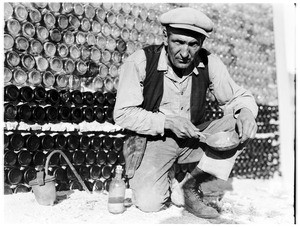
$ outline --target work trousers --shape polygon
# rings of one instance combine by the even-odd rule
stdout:
[[[230,151],[214,151],[205,144],[201,142],[197,138],[180,139],[171,133],[166,133],[165,136],[149,138],[147,144],[143,159],[140,165],[135,172],[135,174],[129,182],[133,197],[133,203],[140,209],[145,212],[155,212],[161,210],[168,199],[170,195],[170,178],[167,176],[175,161],[181,164],[198,162],[197,167],[206,172],[220,179],[227,180],[234,164],[236,158],[242,151],[242,145]],[[236,124],[236,120],[232,115],[227,115],[222,118],[211,122],[202,132],[212,134],[223,131],[231,131],[235,130]]]

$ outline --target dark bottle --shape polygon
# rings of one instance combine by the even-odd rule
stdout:
[[[34,153],[32,158],[33,166],[39,166],[43,165],[44,167],[46,159],[46,155],[41,151],[36,152]]]
[[[7,182],[11,185],[16,185],[22,182],[23,177],[23,173],[22,172],[19,168],[15,167],[11,168],[7,171]]]
[[[4,149],[8,148],[9,144],[9,136],[6,134],[4,134]]]
[[[5,103],[4,106],[4,120],[5,122],[10,121],[16,121],[17,115],[17,107],[13,104],[9,103]]]
[[[102,192],[104,188],[104,183],[100,180],[96,179],[94,182],[93,187],[93,192]]]
[[[32,88],[28,86],[24,86],[20,88],[20,100],[24,102],[28,102],[26,103],[33,101],[34,97],[34,93]]]
[[[19,121],[28,122],[30,121],[32,114],[30,105],[26,103],[22,104],[17,106],[17,116]]]
[[[58,109],[56,107],[52,106],[47,106],[43,109],[45,109],[46,117],[46,121],[52,123],[57,121],[58,117]]]
[[[92,61],[91,60],[88,64],[88,68],[87,75],[88,73],[87,77],[94,77],[98,75],[99,73],[99,64],[96,63]]]
[[[104,182],[104,187],[103,185],[104,189],[105,190],[108,192],[109,191],[109,187],[112,180],[110,177],[108,180],[107,178]]]
[[[60,154],[58,153],[56,153],[52,155],[50,160],[49,162],[49,166],[51,167],[55,167],[59,166],[60,162]]]
[[[15,165],[17,162],[17,155],[14,151],[8,150],[10,151],[6,151],[4,155],[4,166],[6,167],[11,166],[11,167],[15,166]]]
[[[30,152],[26,150],[23,150],[19,152],[17,156],[18,156],[18,163],[22,166],[28,166],[30,165],[32,160],[32,156]]]
[[[60,165],[63,166],[67,166],[68,168],[68,164],[65,158],[60,153]],[[63,151],[63,152],[67,157],[71,163],[72,160],[72,156],[73,152],[70,152],[66,150]]]
[[[40,136],[40,139],[41,143],[40,148],[43,150],[52,150],[54,146],[54,138],[50,135],[47,134]]]
[[[117,42],[116,46],[117,50],[121,53],[124,53],[126,50],[126,42],[122,39],[118,39]]]
[[[55,144],[54,147],[57,149],[65,149],[67,145],[67,138],[63,135],[65,134],[59,133],[53,136]]]
[[[62,122],[66,122],[70,121],[71,115],[71,109],[69,107],[65,106],[59,106],[58,109],[58,120]]]
[[[104,123],[105,121],[105,115],[104,111],[102,107],[98,106],[99,107],[96,107],[93,109],[94,115],[95,120],[100,123]]]
[[[77,179],[73,171],[72,170],[68,165],[66,168],[67,176],[68,180],[73,181],[71,180],[76,180]],[[78,167],[76,166],[74,167],[77,172],[78,172]]]
[[[108,92],[104,94],[105,98],[105,101],[106,105],[110,106],[114,106],[115,102],[115,97],[116,99],[115,93],[111,92]]]
[[[117,162],[118,158],[118,154],[112,151],[108,151],[107,156],[107,162],[112,165],[113,165]]]
[[[83,164],[84,164],[85,160],[85,155],[82,151],[78,150],[76,152],[75,150],[72,154],[72,161],[74,165],[79,166]]]
[[[83,188],[79,181],[74,179],[75,180],[71,180],[70,183],[70,190],[77,190],[82,191],[83,189]]]
[[[93,180],[99,180],[101,176],[101,167],[97,165],[92,165],[90,168],[90,178]]]
[[[82,122],[83,118],[83,114],[81,108],[79,107],[71,107],[71,121],[74,123],[78,123]]]
[[[124,141],[123,140],[121,137],[115,137],[113,140],[113,146],[114,150],[118,153],[122,150]]]
[[[95,163],[96,159],[96,154],[92,149],[91,151],[90,149],[86,151],[85,154],[85,162],[87,165],[91,165]]]
[[[88,106],[92,106],[94,103],[94,96],[92,92],[88,91],[82,93],[83,100],[83,104]]]
[[[110,178],[112,174],[112,170],[111,166],[107,165],[104,165],[102,168],[101,173],[103,177],[103,178],[108,179]]]
[[[93,107],[89,106],[85,107],[82,108],[83,120],[87,122],[91,122],[94,121],[94,111]]]
[[[27,150],[33,152],[37,151],[40,146],[40,139],[37,135],[33,134],[28,134],[30,135],[26,135],[24,136],[25,142],[25,146]]]
[[[58,183],[63,182],[67,182],[67,172],[64,168],[57,166],[49,168],[49,174],[55,176],[55,179]]]
[[[125,166],[125,160],[124,156],[122,152],[121,151],[118,155],[118,159],[117,162],[118,164],[123,166],[124,164]]]
[[[55,43],[59,43],[62,39],[62,35],[59,29],[53,28],[55,29],[50,30],[49,34],[50,36],[50,40]]]
[[[28,184],[28,186],[30,181],[35,179],[36,177],[36,172],[35,168],[32,167],[28,167],[23,170],[23,175],[24,183]]]
[[[89,167],[82,165],[79,167],[79,174],[84,181],[87,181],[90,177],[90,171]]]
[[[113,109],[114,111],[113,107],[106,107],[105,109],[104,107],[105,120],[108,122],[113,124],[114,123],[113,116]]]
[[[74,150],[79,148],[80,142],[79,143],[79,138],[78,138],[79,136],[74,134],[70,134],[72,135],[67,136],[67,145],[70,150]]]
[[[31,108],[31,115],[32,113],[31,120],[32,122],[40,124],[44,124],[44,120],[46,116],[45,109],[40,106],[36,105]]]
[[[44,87],[40,86],[36,87],[35,87],[33,91],[34,97],[34,99],[37,103],[44,104],[46,99],[46,91]]]
[[[12,84],[5,86],[4,91],[4,99],[5,101],[14,102],[18,102],[20,92],[17,86],[16,86]]]
[[[90,145],[90,137],[89,137],[86,135],[81,135],[80,138],[80,149],[86,150],[89,149]]]
[[[15,150],[20,150],[24,145],[24,141],[25,143],[23,136],[19,133],[14,133],[9,136],[9,145],[10,149]]]
[[[69,90],[61,90],[60,92],[59,90],[60,100],[61,105],[66,105],[70,106],[69,105],[71,106],[71,94]]]
[[[83,103],[83,99],[82,92],[79,91],[79,90],[75,90],[71,92],[71,102],[76,106],[81,106]]]
[[[12,188],[10,187],[11,186],[5,183],[4,186],[4,195],[13,194],[13,191]],[[5,180],[6,182],[6,179]]]
[[[96,151],[97,151],[102,148],[102,142],[103,142],[102,138],[97,135],[96,135],[92,137],[91,140],[91,149],[95,150]]]
[[[58,105],[60,102],[60,95],[58,91],[54,89],[49,89],[47,92],[47,96],[46,100],[48,104],[53,105]]]
[[[106,154],[103,150],[99,150],[98,152],[97,150],[96,159],[96,163],[99,165],[103,165],[107,163],[107,158]]]
[[[26,193],[30,191],[30,188],[26,185],[22,184],[18,184],[14,189],[14,194],[21,193]]]
[[[113,144],[114,138],[108,136],[104,136],[106,137],[103,137],[103,148],[106,150],[111,150],[113,146]]]
[[[94,93],[94,104],[98,106],[103,106],[105,101],[105,97],[103,93],[101,91],[97,91],[95,92]]]

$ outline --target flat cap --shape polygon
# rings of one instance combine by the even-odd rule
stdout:
[[[203,34],[208,37],[209,37],[208,32],[211,32],[213,29],[213,24],[211,20],[203,13],[200,11],[193,8],[187,7],[179,7],[181,8],[176,8],[169,11],[161,15],[159,19],[162,25],[168,25],[172,27],[179,28],[187,29],[190,30]]]

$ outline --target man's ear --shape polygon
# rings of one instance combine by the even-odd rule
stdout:
[[[163,42],[166,47],[168,44],[168,37],[166,29],[163,29]]]

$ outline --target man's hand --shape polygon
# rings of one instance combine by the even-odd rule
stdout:
[[[192,137],[196,138],[200,137],[195,133],[200,131],[199,130],[199,129],[194,126],[191,122],[191,121],[185,118],[178,116],[168,116],[167,114],[164,127],[165,129],[169,129],[173,132],[175,133],[178,138],[185,138],[187,137],[192,138]]]
[[[239,136],[241,139],[242,144],[244,142],[248,139],[252,139],[254,138],[257,131],[257,125],[254,117],[252,113],[249,109],[245,108],[242,108],[237,118],[237,125]]]

